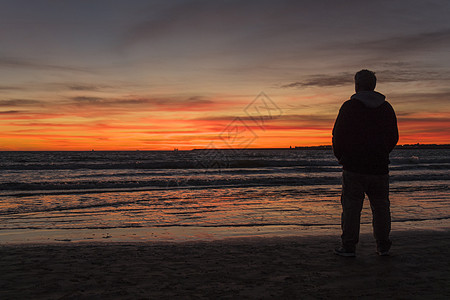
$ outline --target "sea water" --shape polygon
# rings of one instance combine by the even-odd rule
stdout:
[[[181,232],[196,228],[205,233],[222,228],[234,228],[235,233],[242,229],[255,228],[261,232],[270,228],[295,228],[302,232],[319,228],[338,228],[340,223],[340,212],[341,168],[330,150],[294,149],[254,149],[228,150],[158,151],[18,152],[0,152],[0,237],[16,232],[31,234],[48,230],[70,231],[97,230],[110,231],[120,229],[129,229],[136,232],[158,232],[158,228],[169,228]],[[393,227],[406,222],[413,227],[425,223],[432,227],[447,226],[450,218],[450,149],[396,149],[391,153],[390,178],[390,193]],[[361,219],[363,224],[371,224],[370,207],[366,200]]]

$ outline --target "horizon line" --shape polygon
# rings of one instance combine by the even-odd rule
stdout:
[[[326,150],[333,148],[331,144],[327,145],[308,146],[280,147],[257,147],[235,148],[196,148],[180,150],[175,147],[171,150],[144,149],[124,150],[117,149],[113,150],[98,150],[94,149],[88,150],[0,150],[0,152],[113,152],[113,151],[117,152],[121,151],[126,152],[132,152],[141,151],[145,152],[156,151],[175,152],[182,151],[194,151],[217,150],[223,151],[240,150],[293,150],[297,149]],[[406,144],[396,145],[395,148],[434,148],[432,147],[441,148],[450,148],[450,144],[426,144],[417,143],[413,144]]]

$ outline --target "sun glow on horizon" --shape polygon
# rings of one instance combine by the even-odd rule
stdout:
[[[286,148],[298,146],[315,146],[331,144],[331,133],[335,118],[342,102],[333,93],[312,97],[308,94],[302,96],[302,91],[296,89],[295,94],[283,92],[270,97],[263,93],[265,98],[253,98],[249,96],[196,97],[178,98],[171,96],[154,98],[136,97],[128,97],[106,98],[82,96],[66,96],[65,101],[3,101],[0,123],[2,130],[0,134],[0,150],[169,150],[175,149],[186,150],[210,147],[211,143],[217,148]],[[450,140],[450,133],[444,129],[450,127],[450,122],[445,112],[402,113],[404,109],[412,110],[410,105],[406,106],[393,100],[392,103],[397,112],[400,135],[399,144],[447,144]],[[349,87],[344,87],[337,95],[346,92]]]

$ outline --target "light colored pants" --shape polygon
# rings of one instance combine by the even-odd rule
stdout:
[[[344,248],[350,251],[354,251],[359,240],[360,224],[360,217],[364,199],[366,193],[369,199],[373,217],[372,221],[374,237],[376,239],[378,251],[388,251],[391,245],[389,237],[391,226],[390,204],[389,197],[389,174],[379,175],[361,174],[343,170],[343,177],[341,201],[343,210],[341,218],[342,236],[342,244]]]

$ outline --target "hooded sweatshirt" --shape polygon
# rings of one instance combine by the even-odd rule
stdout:
[[[350,100],[346,101],[341,107],[333,129],[333,150],[334,154],[345,170],[363,174],[388,174],[389,154],[398,142],[398,132],[396,116],[392,107],[385,99],[383,94],[373,91],[361,91],[351,96]]]

